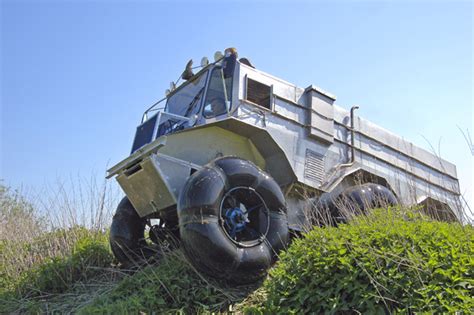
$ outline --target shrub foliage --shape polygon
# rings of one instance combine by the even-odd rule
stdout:
[[[472,226],[429,221],[425,218],[400,213],[398,209],[376,210],[370,217],[361,217],[350,223],[337,227],[317,228],[310,232],[303,238],[294,242],[287,252],[283,253],[279,264],[271,273],[271,277],[266,283],[268,298],[263,308],[264,312],[293,313],[309,312],[314,313],[338,313],[342,312],[379,313],[395,312],[410,313],[416,312],[441,313],[451,313],[459,311],[469,313],[474,310],[474,250],[473,246],[474,230]]]
[[[106,234],[98,231],[91,231],[81,227],[68,228],[46,233],[29,243],[0,242],[0,254],[6,253],[0,263],[0,274],[3,278],[0,282],[0,300],[4,301],[0,305],[0,314],[17,312],[38,313],[50,312],[47,300],[56,296],[64,295],[91,280],[101,277],[105,269],[110,268],[113,258],[109,248]],[[75,241],[71,251],[66,255],[64,247],[60,250],[65,256],[52,255],[48,252],[57,253],[56,246],[67,247],[71,241]],[[33,257],[16,259],[15,255],[24,256],[42,255],[37,260]],[[15,267],[17,262],[16,272],[11,272]]]
[[[18,289],[20,294],[25,295],[34,293],[39,294],[50,294],[63,293],[74,286],[77,283],[85,281],[97,276],[103,273],[103,269],[110,267],[113,258],[108,248],[105,235],[86,235],[78,240],[70,256],[65,258],[57,257],[51,258],[49,261],[29,270],[24,278],[19,285]]]

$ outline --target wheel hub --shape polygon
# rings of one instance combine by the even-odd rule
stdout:
[[[251,247],[262,242],[267,234],[269,227],[269,211],[262,197],[252,187],[246,187],[238,186],[229,190],[224,196],[221,203],[220,214],[220,222],[224,231],[231,241],[242,247]]]
[[[226,222],[230,228],[231,229],[230,234],[231,237],[235,237],[236,233],[242,232],[245,228],[247,223],[249,222],[247,216],[242,209],[238,207],[235,207],[230,209],[226,211],[225,218]]]

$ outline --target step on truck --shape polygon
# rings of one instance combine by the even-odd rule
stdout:
[[[358,116],[356,105],[349,109],[335,105],[335,96],[313,85],[301,88],[255,68],[247,58],[239,58],[235,49],[231,48],[215,54],[213,63],[204,57],[196,68],[190,60],[181,76],[182,84],[172,83],[164,98],[146,110],[136,131],[130,156],[108,170],[108,178],[115,177],[126,196],[120,203],[113,218],[110,235],[111,247],[116,258],[125,265],[152,254],[152,243],[160,244],[171,237],[179,242],[192,264],[201,272],[238,283],[248,283],[263,277],[276,258],[279,251],[288,246],[291,236],[296,235],[315,224],[337,224],[344,221],[353,214],[362,213],[371,208],[397,204],[416,205],[427,214],[442,220],[460,220],[461,212],[456,166]]]

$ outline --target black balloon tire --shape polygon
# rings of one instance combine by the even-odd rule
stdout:
[[[142,262],[153,254],[145,240],[144,234],[145,232],[146,220],[141,218],[140,217],[127,197],[124,197],[119,204],[113,218],[109,238],[111,249],[117,260],[124,266],[128,267]]]
[[[369,209],[378,208],[384,208],[388,206],[393,206],[399,204],[398,200],[393,192],[388,188],[382,185],[373,183],[366,183],[359,185],[353,186],[345,189],[339,196],[336,203],[331,206],[335,218],[338,223],[346,221],[345,215],[341,214],[349,211],[351,215],[366,214]]]
[[[178,203],[178,212],[181,241],[187,256],[197,269],[216,278],[226,279],[232,282],[241,284],[254,282],[266,275],[268,268],[276,261],[277,253],[288,245],[289,233],[285,199],[280,188],[273,178],[261,170],[252,162],[236,157],[223,157],[213,161],[190,177],[183,188]],[[249,187],[257,192],[263,198],[269,213],[269,226],[268,231],[263,241],[251,246],[242,246],[232,241],[222,227],[221,217],[221,203],[226,193],[236,187]]]

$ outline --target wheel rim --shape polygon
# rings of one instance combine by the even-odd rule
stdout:
[[[226,192],[221,202],[220,209],[220,224],[226,236],[234,243],[242,247],[251,247],[262,243],[265,239],[269,231],[270,221],[269,209],[260,194],[251,187],[235,187]]]

